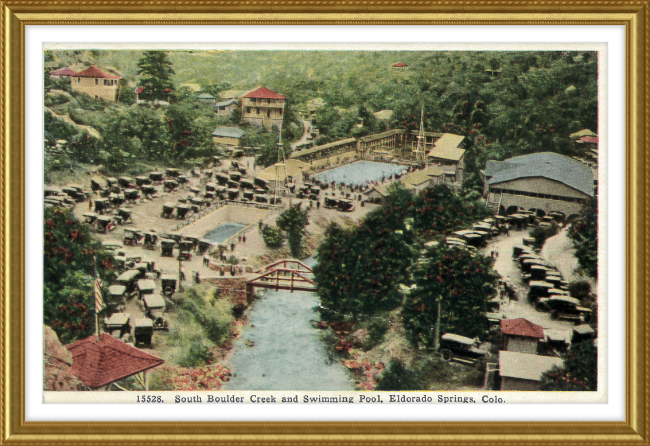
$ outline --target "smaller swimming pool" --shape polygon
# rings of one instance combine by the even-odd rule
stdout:
[[[203,237],[211,242],[222,243],[242,229],[245,228],[245,225],[236,223],[229,222],[221,225],[204,235]]]
[[[376,162],[368,161],[359,161],[342,166],[311,176],[325,183],[330,183],[333,181],[350,185],[364,185],[368,182],[378,181],[391,177],[392,175],[405,172],[408,168],[404,165],[400,165]]]

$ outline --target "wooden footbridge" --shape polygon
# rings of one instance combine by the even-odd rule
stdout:
[[[246,282],[248,300],[252,300],[254,288],[264,288],[278,290],[299,291],[316,292],[316,283],[309,276],[313,277],[313,270],[301,262],[295,259],[283,259],[267,265],[258,270],[256,276]]]

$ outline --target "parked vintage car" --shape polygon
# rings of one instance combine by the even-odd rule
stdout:
[[[445,361],[455,360],[464,363],[474,363],[476,360],[487,356],[489,352],[479,348],[477,339],[468,338],[460,335],[450,333],[446,333],[441,336],[440,341],[441,356]]]
[[[136,347],[141,346],[151,347],[154,327],[154,323],[151,319],[147,318],[140,318],[135,320],[134,325],[134,339]]]
[[[165,274],[161,276],[161,284],[164,296],[171,297],[176,290],[178,278],[178,276],[170,274]]]
[[[145,315],[153,321],[153,330],[168,330],[168,322],[163,318],[166,308],[165,300],[160,296],[155,294],[145,295],[141,302]]]
[[[130,314],[126,313],[114,313],[108,318],[104,318],[104,328],[105,332],[118,339],[122,339],[129,336],[132,328],[130,323],[131,319]]]

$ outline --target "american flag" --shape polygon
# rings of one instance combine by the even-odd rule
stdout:
[[[96,313],[99,313],[104,307],[104,305],[101,292],[103,284],[101,280],[98,276],[94,284],[95,302]]]

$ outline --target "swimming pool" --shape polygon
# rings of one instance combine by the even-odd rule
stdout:
[[[245,225],[236,223],[229,222],[220,225],[220,226],[204,235],[203,239],[204,238],[212,242],[222,243],[242,229],[245,228]]]
[[[335,168],[312,176],[322,182],[329,183],[333,181],[350,185],[364,185],[368,182],[382,180],[382,178],[387,178],[394,174],[398,174],[404,172],[408,169],[406,166],[368,161],[360,161]]]

